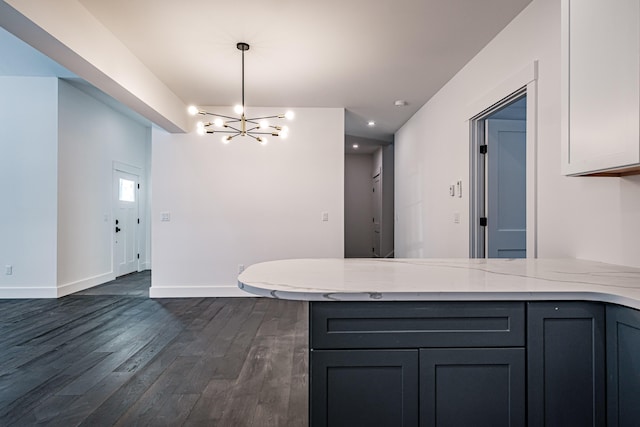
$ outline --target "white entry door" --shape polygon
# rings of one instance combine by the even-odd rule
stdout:
[[[487,204],[486,208],[487,218],[486,255],[490,258],[526,258],[526,121],[518,120],[510,120],[488,119],[486,123],[487,159]]]
[[[113,230],[115,234],[114,239],[114,265],[116,276],[120,276],[134,272],[138,270],[138,236],[139,214],[138,188],[139,177],[133,174],[115,170],[114,173],[114,204],[115,208]]]

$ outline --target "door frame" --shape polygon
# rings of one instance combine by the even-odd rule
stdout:
[[[381,166],[378,166],[372,174],[371,185],[373,189],[371,203],[373,221],[371,230],[372,244],[372,258],[385,258],[381,248],[382,240],[382,212],[383,208],[382,189],[382,180],[383,178]],[[376,238],[376,219],[379,221],[377,223],[378,227],[378,235]],[[378,191],[376,194],[376,180],[378,183]],[[376,247],[376,239],[377,241],[377,248]],[[376,248],[378,251],[376,254]]]
[[[112,177],[111,208],[111,263],[113,276],[117,276],[116,253],[116,235],[113,231],[115,226],[115,221],[117,210],[117,204],[116,200],[118,192],[115,183],[115,178],[118,171],[138,176],[138,184],[143,188],[144,170],[138,167],[115,161],[113,161]],[[138,218],[143,218],[145,208],[140,197],[142,193],[139,187],[136,191],[136,195],[138,202]],[[136,224],[138,227],[135,234],[135,241],[137,253],[140,253],[141,245],[141,224]],[[141,271],[141,259],[137,259],[137,271]]]
[[[485,234],[478,220],[485,212],[484,187],[484,176],[485,172],[484,161],[480,153],[480,145],[484,145],[485,131],[485,119],[490,115],[521,97],[527,95],[526,124],[526,193],[526,224],[527,258],[537,258],[537,126],[537,115],[538,105],[537,92],[538,62],[534,62],[507,79],[484,96],[468,106],[468,120],[470,133],[469,156],[470,163],[469,232],[469,258],[485,258]]]

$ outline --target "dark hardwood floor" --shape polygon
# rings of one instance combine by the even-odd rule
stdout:
[[[104,285],[56,300],[0,300],[0,426],[50,425],[55,426],[304,426],[308,424],[308,390],[307,386],[308,348],[308,307],[306,303],[262,298],[220,298],[148,299],[150,272],[129,275]]]
[[[74,296],[83,295],[113,295],[130,296],[149,297],[149,290],[151,282],[151,270],[134,273],[122,276],[113,281],[75,293]]]

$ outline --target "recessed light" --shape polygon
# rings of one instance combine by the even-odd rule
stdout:
[[[396,100],[394,103],[395,106],[399,107],[406,106],[408,105],[407,101],[403,100]]]
[[[375,121],[371,120],[368,122],[368,126],[372,126],[371,127],[375,126]]]
[[[354,144],[352,145],[353,149],[358,149],[359,147],[359,145],[358,144]]]

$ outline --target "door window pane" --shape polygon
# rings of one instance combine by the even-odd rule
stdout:
[[[127,202],[135,202],[135,182],[131,180],[120,178],[119,181],[119,200]]]

